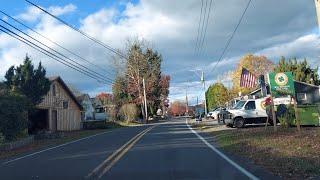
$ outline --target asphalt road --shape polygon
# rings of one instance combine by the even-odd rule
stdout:
[[[263,170],[252,165],[236,157],[225,156],[212,146],[213,142],[206,133],[198,135],[187,126],[184,119],[176,119],[166,123],[138,127],[122,128],[79,141],[31,155],[15,157],[15,158],[0,161],[0,179],[110,179],[173,179],[253,179],[255,178],[266,179],[275,178]]]

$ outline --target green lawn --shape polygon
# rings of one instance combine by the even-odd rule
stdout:
[[[274,132],[272,127],[268,127],[267,131],[264,127],[252,127],[249,128],[213,131],[210,132],[215,138],[221,148],[226,151],[237,155],[251,159],[256,164],[264,167],[274,174],[287,179],[302,179],[320,176],[320,127],[303,127],[301,134],[296,133],[296,128],[291,128],[287,129],[283,128],[279,128],[277,132]]]

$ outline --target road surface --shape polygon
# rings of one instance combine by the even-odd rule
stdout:
[[[50,149],[44,149],[43,151],[0,161],[0,179],[110,179],[202,179],[269,179],[273,177],[258,168],[246,163],[239,164],[218,151],[213,149],[212,141],[207,134],[198,134],[190,129],[184,119],[176,119],[166,123],[135,127],[117,129],[109,132]]]

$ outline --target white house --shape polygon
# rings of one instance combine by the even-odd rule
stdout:
[[[83,109],[83,115],[82,117],[84,121],[89,120],[93,120],[94,118],[94,113],[95,109],[94,108],[91,100],[89,95],[87,94],[82,94],[82,95],[77,97],[78,102],[82,105]]]

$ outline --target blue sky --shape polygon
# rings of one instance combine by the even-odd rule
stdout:
[[[204,71],[208,85],[219,80],[228,85],[230,71],[232,71],[241,57],[248,53],[266,56],[275,63],[281,56],[303,58],[307,58],[314,67],[320,65],[320,42],[317,27],[316,14],[313,0],[284,0],[252,1],[244,18],[226,54],[216,70],[211,69],[219,57],[248,0],[236,0],[214,1],[208,25],[208,29],[202,51],[198,54],[194,53],[201,4],[199,0],[174,1],[170,0],[113,1],[99,0],[69,0],[49,1],[31,0],[36,3],[56,14],[61,18],[94,37],[117,49],[124,49],[127,40],[137,37],[148,41],[151,46],[162,54],[164,60],[162,68],[164,73],[171,75],[172,79],[170,94],[171,101],[176,100],[183,100],[187,87],[190,97],[191,103],[195,102],[197,96],[201,95],[199,78],[194,72]],[[94,63],[112,72],[115,64],[109,52],[84,38],[77,33],[60,24],[51,18],[34,10],[24,0],[11,0],[1,4],[0,9],[26,23],[45,35]],[[43,55],[0,33],[0,79],[2,79],[6,69],[12,65],[20,64],[27,52],[36,62],[41,61],[46,67],[49,75],[60,75],[65,81],[83,92],[93,96],[101,91],[110,92],[110,85],[102,85],[68,68],[56,63]],[[113,79],[112,75],[108,76]]]

